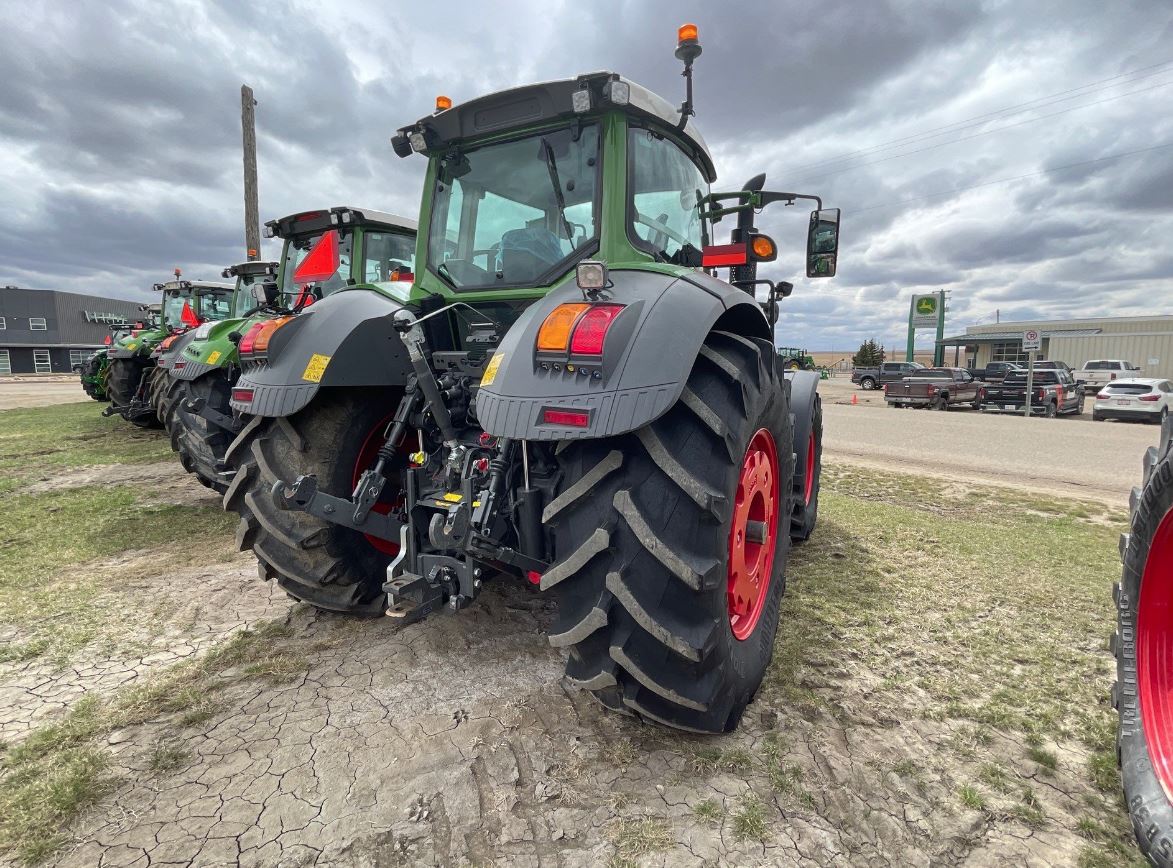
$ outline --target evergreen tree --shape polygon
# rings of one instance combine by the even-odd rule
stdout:
[[[883,346],[878,344],[873,338],[862,342],[858,352],[853,356],[852,360],[854,367],[877,367],[885,360],[886,354]]]

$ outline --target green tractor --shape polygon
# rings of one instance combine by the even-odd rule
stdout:
[[[165,388],[165,371],[160,371],[159,361],[171,347],[180,334],[206,321],[225,317],[228,312],[234,287],[229,284],[179,279],[177,270],[177,279],[166,283],[155,284],[154,288],[162,293],[162,304],[141,306],[147,317],[126,335],[113,342],[108,351],[109,369],[107,380],[111,405],[103,415],[118,414],[140,428],[159,427],[162,422],[159,410],[158,396]]]
[[[776,351],[779,358],[779,365],[786,371],[795,371],[799,370],[816,371],[817,367],[813,358],[804,348],[790,347],[777,347]]]
[[[115,330],[106,339],[107,346],[96,351],[83,361],[72,368],[78,373],[83,390],[88,396],[97,401],[104,402],[109,400],[107,385],[107,380],[109,369],[109,345],[129,333],[129,329]]]
[[[503,91],[453,106],[447,101],[391,139],[396,155],[427,157],[413,280],[332,294],[272,330],[265,350],[244,355],[230,405],[249,418],[225,456],[234,471],[223,504],[240,515],[237,540],[256,554],[260,572],[296,598],[326,610],[387,616],[402,625],[472,604],[489,578],[511,577],[557,597],[559,615],[548,638],[568,653],[566,676],[610,708],[691,731],[731,731],[754,696],[771,657],[791,540],[814,514],[817,465],[808,461],[819,377],[805,370],[783,376],[772,341],[778,286],[757,277],[757,264],[776,257],[775,244],[754,226],[755,215],[771,203],[816,200],[808,231],[807,276],[834,276],[839,214],[809,195],[766,191],[762,175],[732,193],[710,194],[715,165],[691,118],[691,64],[701,50],[693,27],[678,43],[690,94],[680,108],[618,74],[606,72]],[[713,244],[710,234],[724,217],[735,218],[729,244]],[[768,314],[753,299],[759,284],[771,294]],[[728,282],[712,272],[731,267]]]
[[[251,306],[237,318],[199,327],[171,369],[175,414],[180,423],[171,433],[183,466],[211,487],[222,490],[223,460],[227,449],[244,422],[229,404],[230,392],[241,372],[241,352],[248,359],[267,348],[270,335],[312,304],[341,289],[379,292],[383,284],[412,281],[416,228],[415,221],[368,209],[341,206],[330,209],[297,213],[266,224],[266,235],[283,239],[284,249],[279,263],[246,262],[226,270],[224,275],[237,277],[238,295],[247,297]]]
[[[1159,446],[1148,448],[1143,460],[1143,486],[1134,489],[1130,500],[1130,532],[1123,535],[1119,544],[1123,563],[1122,581],[1113,588],[1119,623],[1110,643],[1117,663],[1117,678],[1111,697],[1119,716],[1117,751],[1125,799],[1139,846],[1153,865],[1173,866],[1173,417],[1163,420]]]

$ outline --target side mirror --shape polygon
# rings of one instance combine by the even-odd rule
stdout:
[[[254,283],[251,288],[252,294],[254,298],[259,304],[264,305],[271,306],[277,301],[279,294],[279,290],[278,285],[274,282],[263,282],[261,283]]]
[[[840,209],[824,209],[811,212],[807,243],[807,278],[833,277],[836,273],[839,238]]]

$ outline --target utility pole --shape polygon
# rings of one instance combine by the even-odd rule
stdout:
[[[244,171],[244,199],[245,235],[247,259],[251,261],[260,260],[260,235],[255,125],[255,101],[252,89],[246,85],[242,85],[241,92]]]

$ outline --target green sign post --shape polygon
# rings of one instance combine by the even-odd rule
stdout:
[[[915,347],[914,339],[916,330],[922,328],[935,328],[937,341],[941,340],[944,334],[945,292],[942,290],[932,294],[913,295],[911,300],[906,352],[906,361],[910,362],[914,361]],[[943,347],[936,343],[934,353],[934,365],[943,365]]]

